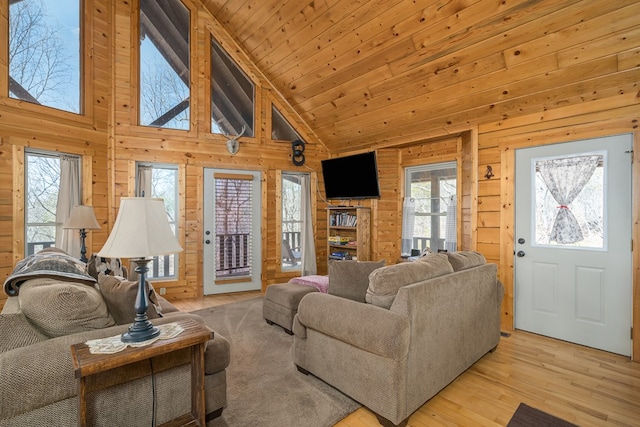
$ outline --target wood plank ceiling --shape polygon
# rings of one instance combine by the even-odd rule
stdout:
[[[433,136],[459,133],[479,123],[484,123],[637,90],[636,84],[640,79],[640,2],[635,0],[221,0],[201,0],[205,6],[237,41],[333,153],[419,141]]]

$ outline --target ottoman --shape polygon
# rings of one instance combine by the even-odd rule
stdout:
[[[278,284],[267,286],[263,303],[263,317],[270,326],[275,323],[283,328],[288,335],[293,335],[292,329],[293,319],[296,313],[301,299],[307,294],[313,292],[320,292],[315,287],[308,286],[292,283]]]

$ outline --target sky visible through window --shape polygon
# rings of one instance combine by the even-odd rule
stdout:
[[[80,113],[80,21],[79,16],[80,0],[23,0],[32,4],[35,10],[40,10],[42,17],[41,24],[47,28],[42,34],[49,36],[44,38],[47,45],[45,51],[50,50],[51,43],[56,43],[55,48],[60,48],[59,56],[62,60],[59,70],[61,70],[55,81],[55,87],[37,97],[35,93],[31,93],[40,104],[67,111]],[[20,2],[10,6],[15,18],[18,8],[26,6]],[[19,84],[25,86],[24,82],[17,80]],[[34,88],[29,92],[37,92]],[[26,57],[29,61],[33,58]],[[49,38],[53,40],[45,40]]]
[[[65,53],[69,58],[71,63],[72,77],[71,81],[68,85],[68,89],[63,92],[74,98],[70,100],[71,105],[80,105],[79,99],[80,65],[80,23],[79,16],[80,0],[48,0],[47,10],[51,17],[59,22],[61,30],[60,34],[62,38]]]

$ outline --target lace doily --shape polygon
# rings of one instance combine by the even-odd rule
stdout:
[[[119,352],[123,350],[128,346],[135,347],[142,347],[151,344],[160,339],[167,339],[174,338],[185,330],[175,322],[167,324],[159,325],[160,333],[157,337],[142,342],[128,343],[122,342],[121,335],[114,336],[101,339],[90,340],[85,343],[89,348],[90,353],[95,354],[111,354]]]

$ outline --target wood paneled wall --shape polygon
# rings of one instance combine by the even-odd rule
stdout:
[[[138,126],[137,1],[119,0],[88,0],[85,7],[86,37],[84,56],[86,72],[83,90],[85,97],[84,115],[75,115],[9,98],[6,88],[0,94],[0,264],[0,277],[7,278],[16,262],[24,257],[24,222],[23,217],[24,177],[23,150],[27,147],[82,155],[85,172],[83,202],[93,206],[102,228],[87,234],[88,254],[101,249],[116,218],[120,197],[134,195],[135,161],[170,163],[179,165],[179,192],[181,203],[177,236],[185,250],[179,257],[179,277],[177,281],[163,283],[169,299],[198,297],[202,295],[203,213],[203,168],[208,167],[261,170],[263,178],[262,186],[263,208],[263,286],[287,280],[296,273],[284,273],[279,269],[280,239],[275,239],[279,224],[276,214],[276,171],[309,172],[314,180],[313,188],[318,189],[320,161],[329,154],[309,127],[303,122],[211,15],[198,1],[184,0],[192,15],[191,54],[191,130],[183,131]],[[255,138],[240,138],[240,151],[234,156],[228,153],[224,136],[210,134],[209,91],[210,66],[209,55],[212,34],[254,82],[256,89],[256,121]],[[306,164],[301,168],[291,163],[291,146],[289,142],[271,140],[271,102],[307,142],[305,152]],[[324,205],[316,204],[319,230],[326,230]],[[7,57],[0,58],[0,74],[7,83]],[[319,244],[319,259],[326,259],[326,244]],[[6,14],[0,15],[0,30],[7,28]],[[0,10],[7,11],[7,0],[0,0]],[[0,308],[7,296],[0,292]],[[326,262],[318,267],[326,273]]]
[[[586,102],[579,106],[571,106],[486,124],[479,126],[478,159],[478,202],[477,249],[486,255],[488,259],[496,259],[499,265],[499,276],[505,287],[505,297],[503,303],[502,327],[508,330],[514,328],[514,207],[515,149],[627,133],[634,134],[634,152],[640,152],[640,134],[637,129],[640,118],[640,95],[635,91],[628,93],[621,91],[619,95],[605,99]],[[633,171],[633,252],[634,273],[633,300],[633,324],[634,330],[633,351],[635,361],[640,359],[640,288],[638,284],[638,269],[639,265],[638,244],[640,236],[639,221],[640,198],[637,192],[640,170],[636,153]],[[490,180],[483,177],[488,165],[492,166],[495,175]]]
[[[319,161],[331,155],[309,125],[303,121],[246,52],[212,15],[212,11],[234,16],[232,11],[214,6],[214,0],[183,0],[192,13],[191,56],[191,130],[179,131],[138,126],[137,0],[87,0],[85,10],[85,45],[84,114],[80,116],[33,105],[7,97],[7,50],[0,50],[0,277],[6,277],[23,255],[24,148],[33,148],[81,154],[86,160],[83,201],[94,206],[102,229],[88,233],[89,253],[101,248],[116,217],[120,197],[133,194],[135,161],[174,163],[180,166],[180,210],[179,239],[185,250],[180,256],[180,278],[166,285],[169,299],[202,296],[203,169],[209,167],[262,170],[263,180],[263,287],[290,278],[278,268],[278,176],[281,171],[309,171],[315,179],[315,188],[323,192]],[[404,166],[455,160],[460,164],[459,187],[460,248],[478,250],[497,265],[507,292],[503,307],[503,329],[513,328],[513,152],[515,148],[628,132],[636,134],[640,112],[637,78],[640,50],[629,46],[638,36],[624,11],[599,0],[597,7],[610,12],[602,23],[612,26],[611,17],[620,15],[620,35],[632,36],[619,43],[606,37],[610,29],[598,25],[598,9],[589,10],[590,23],[580,28],[580,44],[570,44],[560,31],[544,37],[509,32],[524,48],[517,53],[506,43],[498,52],[500,71],[490,75],[494,86],[483,86],[483,105],[474,103],[458,71],[468,77],[491,65],[491,58],[472,46],[493,46],[492,38],[465,46],[464,52],[471,54],[465,67],[448,66],[444,74],[436,72],[429,80],[453,83],[435,88],[438,94],[403,102],[404,110],[393,110],[380,103],[383,121],[371,129],[379,131],[380,140],[368,139],[369,148],[353,146],[352,150],[377,149],[382,198],[361,203],[372,208],[373,258],[395,262],[399,256]],[[209,133],[209,35],[213,35],[256,84],[257,111],[255,137],[242,137],[238,155],[228,154],[223,137]],[[296,81],[310,83],[299,89],[325,101],[307,110],[319,112],[330,108],[331,114],[317,120],[326,135],[338,135],[331,141],[337,154],[351,153],[337,138],[352,136],[353,142],[364,140],[346,119],[360,117],[372,119],[371,108],[358,104],[363,90],[371,86],[368,77],[390,79],[374,83],[391,89],[402,81],[415,88],[430,66],[445,61],[448,56],[426,63],[412,83],[402,73],[394,77],[376,69],[324,91],[315,81],[318,75],[299,75]],[[269,139],[272,101],[307,142],[305,168],[292,166],[290,144]],[[326,203],[316,191],[315,212],[319,274],[326,273]],[[553,62],[556,86],[544,75],[532,81],[523,78],[536,60]],[[634,331],[640,332],[639,254],[634,250]],[[514,89],[500,96],[496,89],[506,75],[528,96],[514,97]],[[250,31],[242,36],[253,45],[271,46],[262,34]],[[583,1],[532,2],[550,7],[568,6],[582,10]],[[640,203],[634,194],[634,241],[639,241]],[[7,0],[0,0],[0,33],[7,34]],[[341,108],[348,113],[333,133],[330,122]],[[592,79],[575,82],[570,76],[581,70]],[[288,0],[287,13],[295,14],[299,4]],[[242,28],[249,29],[258,16],[238,23]],[[640,360],[640,339],[634,339],[634,355]],[[640,185],[638,166],[634,170],[634,189]],[[584,48],[597,39],[597,52]],[[276,17],[274,8],[260,7],[262,11]],[[489,179],[483,176],[490,165],[495,175]],[[540,23],[552,19],[537,15]],[[277,88],[289,87],[284,79]],[[380,53],[384,47],[375,48],[370,53]],[[452,127],[444,118],[454,118]],[[269,37],[277,37],[275,26]],[[323,46],[320,56],[330,51]],[[6,296],[0,293],[0,306]]]

